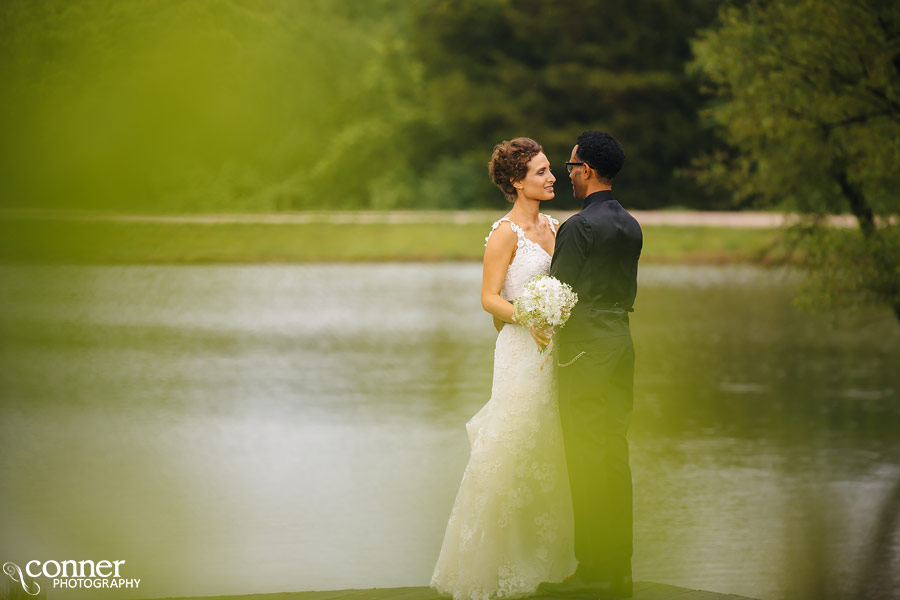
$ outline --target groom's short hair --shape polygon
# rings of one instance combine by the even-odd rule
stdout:
[[[601,177],[612,180],[623,166],[625,158],[624,150],[619,142],[611,135],[605,132],[594,130],[586,130],[577,137],[577,156],[586,163]]]

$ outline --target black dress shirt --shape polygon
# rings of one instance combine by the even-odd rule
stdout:
[[[561,332],[562,341],[588,340],[630,334],[628,315],[636,298],[638,262],[642,247],[642,233],[639,224],[614,198],[611,189],[592,193],[585,199],[582,210],[567,220],[558,230],[550,274],[573,287],[579,298],[570,319]]]

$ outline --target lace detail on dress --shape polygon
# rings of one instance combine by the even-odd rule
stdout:
[[[516,254],[507,271],[505,282],[500,294],[505,299],[511,301],[522,294],[525,283],[535,275],[548,273],[552,257],[539,244],[528,239],[521,228],[506,216],[493,223],[490,234],[485,238],[485,246],[494,230],[504,221],[508,223],[513,232],[518,235]],[[548,221],[555,235],[558,221],[548,215],[541,213]]]
[[[441,550],[430,585],[455,600],[483,600],[519,597],[533,593],[540,581],[559,581],[574,570],[572,506],[557,405],[554,369],[540,369],[543,359],[525,326],[507,323],[497,337],[491,398],[466,425],[471,452],[448,522]],[[505,219],[519,236],[517,251],[508,270],[503,290],[507,299],[515,299],[528,279],[548,272],[551,257],[537,244],[527,239],[519,227],[506,218],[495,222],[492,231]]]

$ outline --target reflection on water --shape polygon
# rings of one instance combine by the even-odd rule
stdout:
[[[0,558],[23,564],[30,559],[126,560],[125,576],[142,578],[140,590],[106,597],[183,596],[427,584],[468,451],[464,423],[488,399],[494,332],[478,298],[480,266],[475,264],[103,267],[3,267],[0,279],[0,389],[2,393],[0,468],[5,492],[0,503]],[[865,562],[877,511],[899,474],[900,329],[888,313],[810,316],[791,308],[791,274],[748,267],[643,267],[632,325],[638,357],[632,454],[635,483],[635,577],[769,599],[805,591],[817,571],[810,543],[824,540],[832,563],[853,575]],[[89,598],[90,592],[52,590],[47,597]]]

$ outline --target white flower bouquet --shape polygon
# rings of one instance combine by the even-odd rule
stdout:
[[[530,279],[524,286],[523,293],[513,301],[515,312],[514,318],[517,323],[530,327],[553,331],[564,326],[578,300],[578,296],[568,284],[563,283],[552,276],[542,275]],[[545,350],[552,347],[552,340]]]

